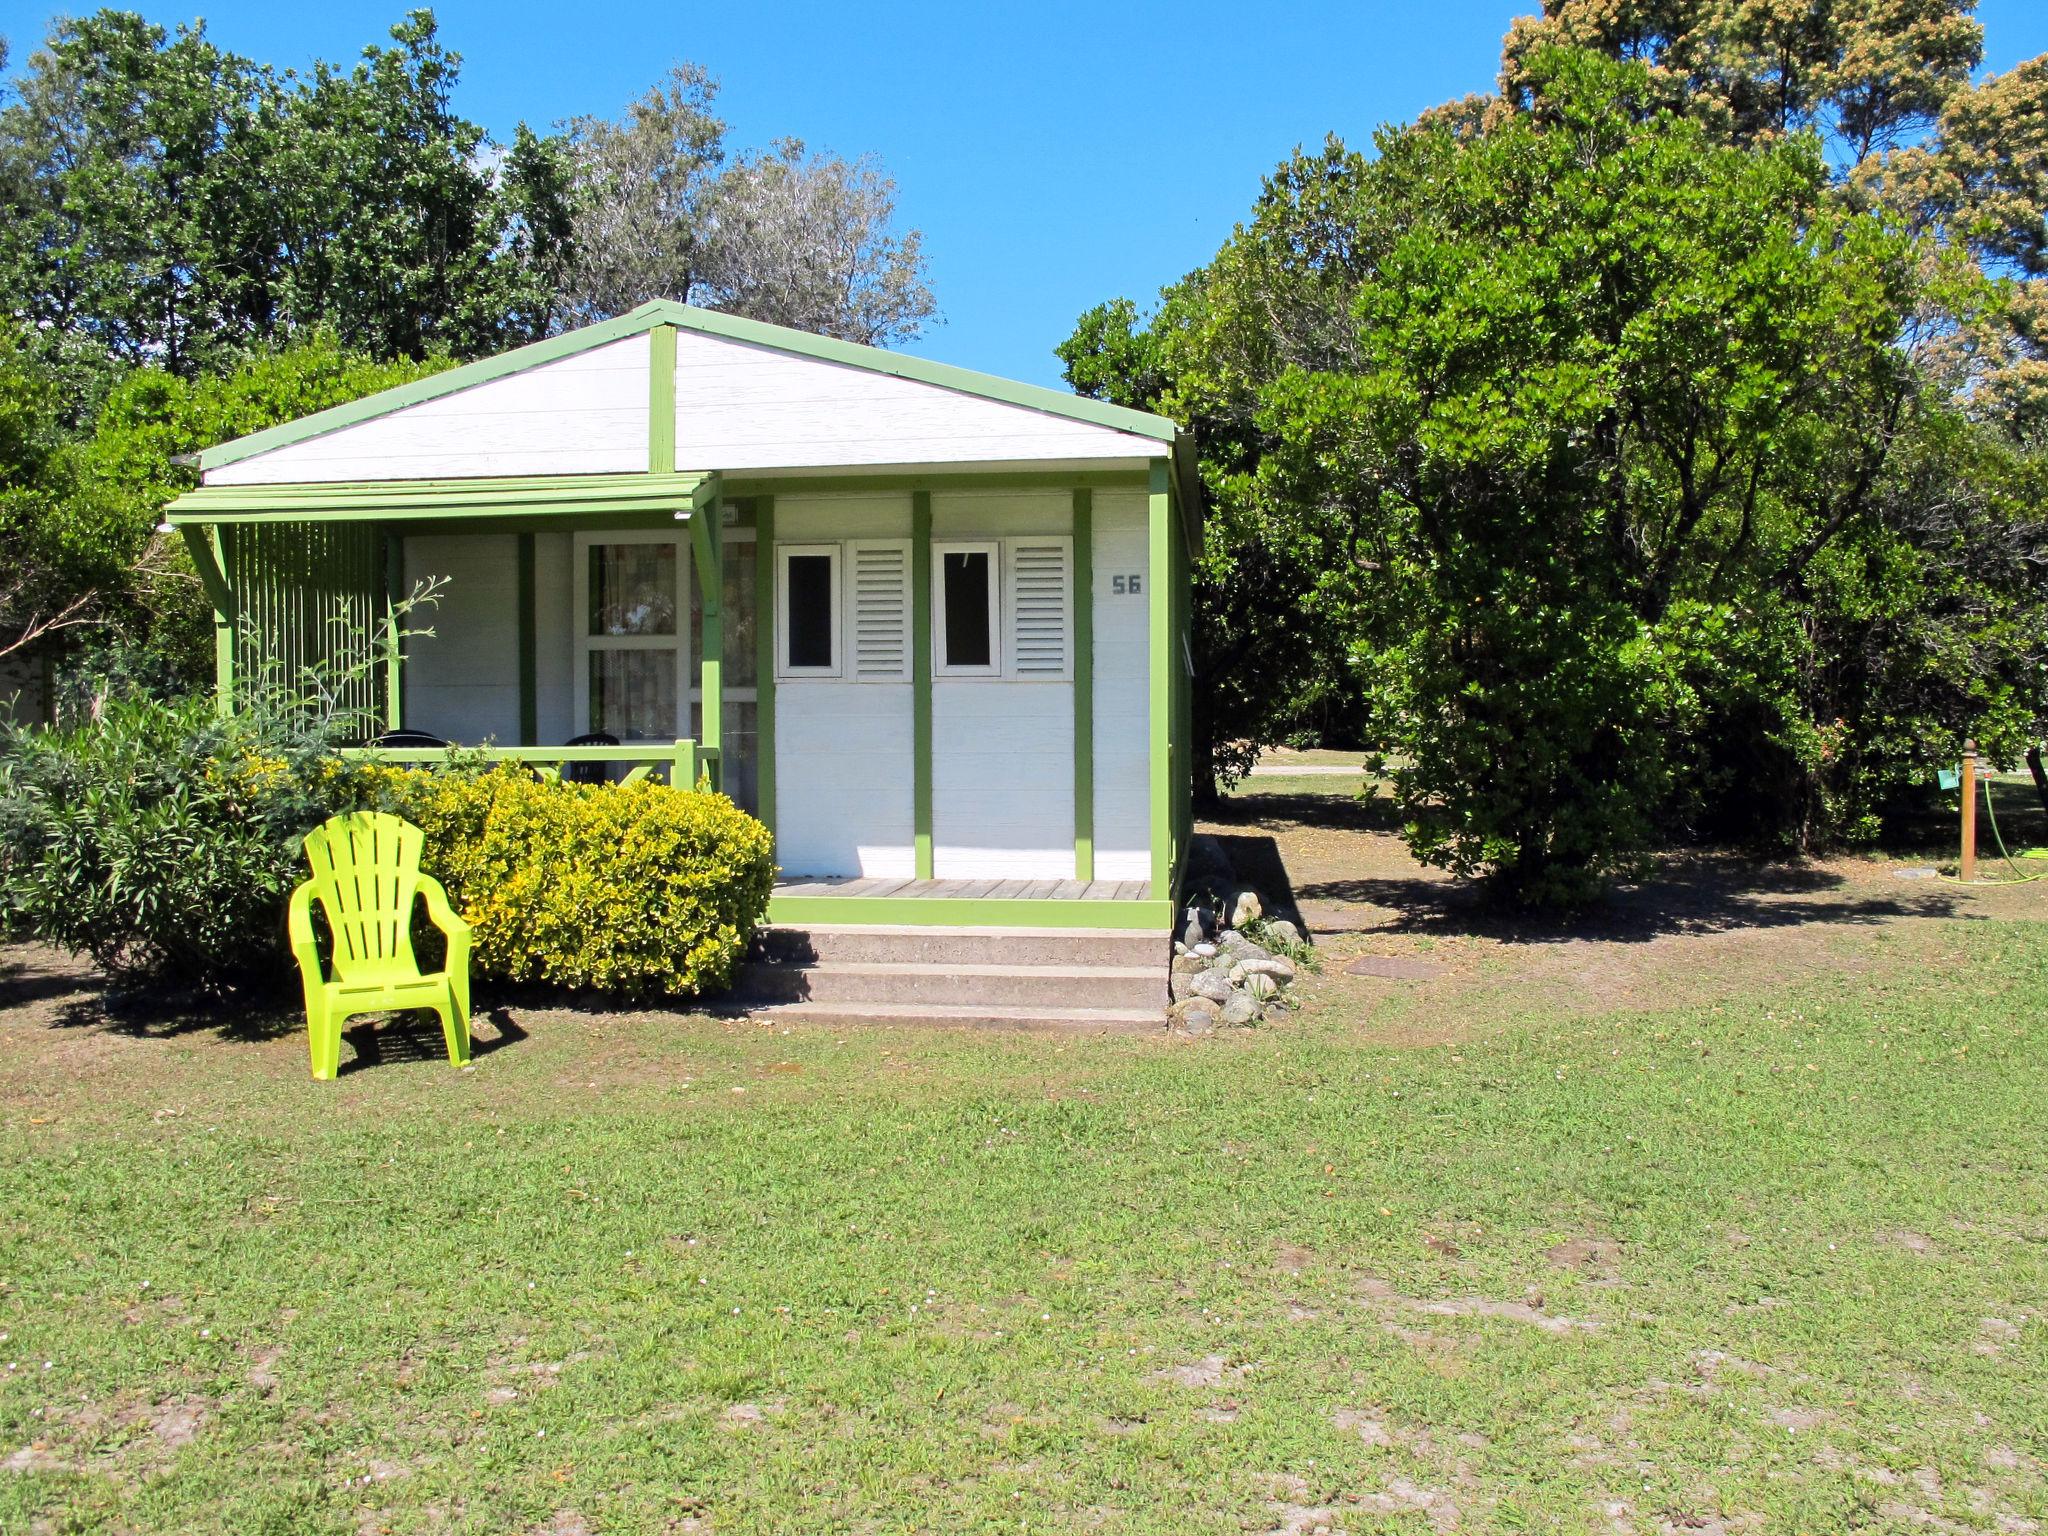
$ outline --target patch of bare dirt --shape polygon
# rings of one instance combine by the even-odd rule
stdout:
[[[1621,1256],[1621,1245],[1609,1239],[1594,1237],[1575,1237],[1554,1245],[1545,1251],[1545,1260],[1556,1267],[1577,1273],[1597,1282],[1610,1283],[1618,1281]]]
[[[1227,1378],[1244,1376],[1250,1367],[1244,1365],[1231,1365],[1227,1357],[1219,1354],[1213,1354],[1191,1363],[1166,1368],[1154,1373],[1153,1379],[1189,1388],[1202,1389],[1218,1386]]]
[[[1540,1298],[1518,1301],[1469,1296],[1430,1300],[1403,1295],[1382,1279],[1368,1275],[1359,1282],[1358,1293],[1365,1306],[1385,1317],[1389,1313],[1441,1317],[1481,1317],[1521,1323],[1558,1336],[1600,1328],[1599,1320],[1549,1312],[1543,1309]]]

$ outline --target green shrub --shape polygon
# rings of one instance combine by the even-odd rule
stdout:
[[[391,780],[391,807],[424,829],[424,866],[447,885],[453,902],[474,928],[473,963],[480,974],[512,982],[592,989],[630,997],[698,995],[727,988],[767,907],[773,876],[772,841],[767,829],[721,795],[679,791],[654,782],[584,786],[545,781],[510,765],[488,772],[408,773]]]
[[[291,976],[282,915],[291,890],[306,875],[301,846],[305,832],[330,815],[367,804],[381,772],[338,758],[317,730],[265,715],[221,721],[206,701],[167,703],[138,699],[104,701],[98,719],[54,731],[0,726],[0,924],[87,956],[119,986],[205,992],[280,985]]]

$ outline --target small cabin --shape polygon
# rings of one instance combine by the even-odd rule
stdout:
[[[255,678],[327,672],[399,761],[430,760],[448,744],[615,773],[653,765],[684,787],[708,781],[772,828],[780,870],[771,921],[1167,929],[1189,825],[1189,582],[1200,519],[1188,443],[1168,419],[1056,391],[683,305],[656,301],[624,315],[206,450],[202,485],[171,504],[215,607],[219,699],[232,710]],[[428,586],[436,598],[398,625],[370,623]]]

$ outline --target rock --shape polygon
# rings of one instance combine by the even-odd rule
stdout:
[[[1300,929],[1291,921],[1284,919],[1275,919],[1268,923],[1265,931],[1273,942],[1291,948],[1299,948],[1304,946],[1304,937]]]
[[[1167,1011],[1173,1023],[1187,1034],[1197,1036],[1205,1034],[1215,1027],[1220,1013],[1213,1003],[1199,998],[1175,1006]]]
[[[1258,958],[1270,958],[1269,952],[1250,938],[1234,929],[1223,932],[1218,941],[1221,950],[1235,959]]]
[[[1176,955],[1183,955],[1187,953],[1188,947],[1186,943],[1180,940],[1176,940],[1173,947]]]
[[[1191,948],[1213,936],[1217,926],[1215,915],[1198,904],[1192,904],[1186,907],[1180,939]]]
[[[1258,1022],[1262,1013],[1257,1002],[1244,992],[1235,992],[1223,1005],[1219,1016],[1222,1023],[1229,1026],[1242,1027]]]
[[[1193,996],[1192,987],[1195,974],[1175,969],[1169,976],[1169,995],[1174,1003],[1182,1002]]]
[[[1245,977],[1243,984],[1244,992],[1253,999],[1262,1004],[1277,996],[1280,990],[1280,983],[1270,974],[1263,972],[1253,972]]]
[[[1193,996],[1206,999],[1219,1004],[1226,1002],[1233,994],[1233,988],[1225,976],[1211,969],[1193,976],[1189,984],[1189,989]]]
[[[1226,973],[1227,979],[1234,988],[1243,985],[1246,975],[1245,964],[1241,961],[1232,965]]]
[[[1239,961],[1237,968],[1247,975],[1262,974],[1270,977],[1282,984],[1289,983],[1295,978],[1296,969],[1292,961],[1280,956],[1246,957]]]
[[[1264,910],[1262,899],[1256,890],[1246,887],[1238,890],[1229,902],[1228,913],[1229,922],[1232,928],[1241,928],[1263,916]]]
[[[1205,941],[1190,947],[1188,952],[1196,957],[1204,959],[1213,958],[1218,952],[1216,944]]]
[[[1204,957],[1191,952],[1176,955],[1171,967],[1172,972],[1193,974],[1208,968],[1208,960]]]

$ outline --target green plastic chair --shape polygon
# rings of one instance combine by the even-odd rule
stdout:
[[[470,1057],[468,964],[472,930],[454,911],[441,884],[418,869],[424,834],[397,816],[364,812],[333,817],[307,835],[304,847],[313,875],[292,894],[288,915],[290,943],[301,973],[308,1024],[312,1077],[321,1081],[338,1076],[341,1026],[354,1014],[394,1009],[427,1008],[440,1015],[451,1064],[464,1064]],[[447,938],[446,969],[422,975],[410,939],[414,897],[425,899],[429,917]],[[318,898],[332,936],[334,980],[323,977],[311,916],[311,902]]]

